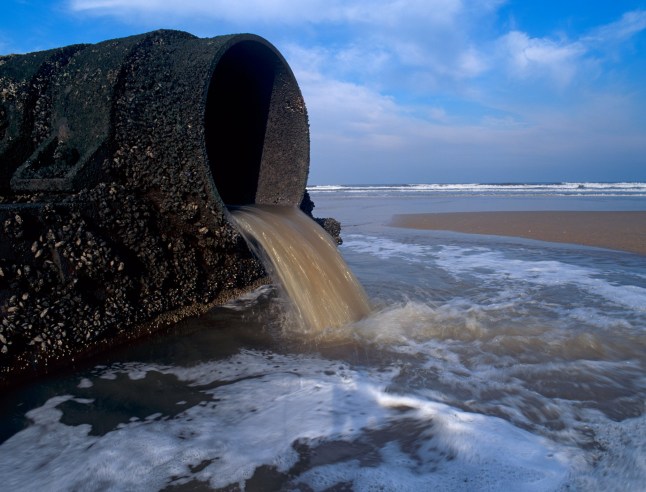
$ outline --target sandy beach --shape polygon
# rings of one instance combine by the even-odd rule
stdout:
[[[437,230],[446,230],[465,233],[521,237],[552,242],[569,243],[626,251],[646,255],[646,212],[642,211],[557,211],[523,211],[521,212],[467,212],[408,214],[395,215],[389,225],[396,227]]]

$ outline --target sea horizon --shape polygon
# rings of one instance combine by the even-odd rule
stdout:
[[[563,195],[567,196],[571,195],[628,196],[646,196],[646,181],[555,181],[535,182],[531,181],[507,182],[488,182],[466,181],[464,182],[444,182],[438,183],[428,182],[406,183],[345,183],[307,184],[307,190],[313,192],[323,192],[344,191],[357,193],[387,190],[391,191],[414,192],[497,192],[501,193],[508,192]]]

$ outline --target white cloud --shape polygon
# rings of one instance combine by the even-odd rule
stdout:
[[[574,179],[575,174],[566,174],[576,162],[591,179],[605,179],[602,173],[612,161],[621,165],[638,155],[646,155],[646,145],[641,128],[635,124],[640,112],[628,95],[620,96],[590,92],[565,112],[561,108],[547,106],[516,115],[493,113],[469,124],[458,121],[446,109],[433,106],[412,108],[363,85],[345,82],[324,76],[310,66],[304,71],[299,59],[294,58],[294,68],[306,100],[311,121],[312,150],[311,183],[458,181],[466,178],[479,181],[511,180]]]
[[[345,8],[340,0],[309,0],[305,1],[289,0],[240,0],[236,1],[224,0],[189,0],[179,1],[157,0],[70,0],[72,10],[103,15],[126,16],[139,14],[143,18],[161,19],[172,18],[190,19],[197,17],[236,24],[260,24],[297,25],[301,23],[344,22],[351,20],[358,12]]]
[[[463,78],[475,77],[486,71],[490,67],[484,56],[478,52],[475,48],[471,47],[461,53],[458,60],[458,74],[462,75]]]
[[[422,23],[428,26],[452,25],[457,17],[463,10],[464,6],[462,0],[399,0],[390,2],[385,0],[380,6],[379,2],[366,2],[368,18],[374,22],[380,24],[385,24],[389,22],[399,28],[406,23],[412,22],[416,24]]]
[[[586,48],[580,43],[557,42],[549,39],[541,38],[530,38],[527,34],[517,31],[513,31],[500,38],[500,45],[508,67],[512,74],[522,78],[530,76],[539,77],[546,76],[560,85],[565,85],[570,82],[575,75],[579,60],[586,52]]]
[[[306,31],[312,26],[322,29],[326,26],[347,30],[334,52],[328,50],[325,54],[331,69],[344,73],[387,71],[396,72],[399,66],[419,68],[442,77],[473,77],[481,73],[486,65],[469,40],[467,29],[472,20],[488,14],[503,1],[493,0],[467,4],[462,0],[196,0],[68,0],[70,10],[91,15],[106,15],[154,25],[162,21],[176,25],[180,18],[189,22],[193,19],[210,19],[250,29],[264,30],[271,25],[281,37],[280,26]]]
[[[71,10],[104,14],[122,15],[128,12],[143,12],[157,14],[169,14],[185,16],[194,15],[203,15],[216,19],[232,22],[275,22],[289,24],[303,22],[347,22],[386,25],[399,22],[402,17],[408,18],[412,17],[434,24],[449,22],[462,7],[461,0],[354,0],[350,1],[338,0],[191,0],[176,1],[161,0],[69,0]]]
[[[592,43],[615,42],[621,42],[626,40],[646,29],[646,10],[636,10],[625,13],[618,21],[600,27],[592,31],[589,35],[584,38],[586,42]]]
[[[580,73],[603,62],[605,52],[614,49],[609,45],[624,42],[646,29],[646,10],[637,10],[626,13],[617,21],[599,27],[573,41],[565,39],[553,39],[546,37],[531,37],[522,31],[513,30],[498,39],[499,50],[510,73],[518,78],[548,78],[561,86],[567,85]]]
[[[344,140],[348,139],[365,150],[372,150],[397,147],[403,142],[399,129],[404,120],[401,114],[402,110],[391,97],[384,96],[364,86],[326,78],[316,73],[296,73],[307,104],[313,136],[322,141],[333,141],[337,138]]]
[[[334,52],[329,53],[329,57],[333,58],[336,70],[347,73],[353,73],[360,72],[364,74],[377,73],[384,71],[389,63],[393,62],[392,53],[378,46],[369,46],[358,44],[352,44],[352,45]]]
[[[646,29],[646,10],[637,10],[625,13],[619,20],[600,27],[575,40],[532,37],[519,30],[513,30],[496,39],[477,34],[481,25],[489,23],[505,0],[485,0],[474,2],[463,0],[237,0],[68,0],[70,8],[74,11],[100,15],[133,16],[148,19],[151,23],[161,18],[172,22],[179,18],[211,19],[251,29],[272,26],[277,36],[290,36],[279,31],[281,25],[305,34],[303,47],[316,57],[321,71],[340,79],[363,82],[371,87],[394,92],[398,89],[408,91],[442,91],[469,90],[463,83],[491,73],[505,72],[517,79],[550,81],[558,87],[566,87],[594,64],[605,42],[625,40]],[[327,44],[323,33],[326,26],[341,30],[343,34],[336,38],[334,47]]]
[[[226,28],[243,26],[266,36],[278,45],[294,71],[303,92],[311,121],[313,182],[389,181],[412,180],[417,171],[417,180],[458,179],[460,171],[469,168],[473,180],[513,180],[514,175],[488,175],[487,165],[508,172],[519,162],[534,163],[540,171],[564,165],[568,161],[618,159],[632,152],[646,154],[643,124],[637,124],[643,101],[632,112],[630,96],[616,100],[591,83],[603,68],[606,44],[620,44],[646,29],[646,11],[638,10],[624,14],[620,19],[574,38],[533,37],[517,28],[498,36],[486,28],[504,0],[469,2],[463,0],[209,0],[69,0],[72,10],[99,15],[138,16],[144,19],[188,19],[182,26],[191,25],[192,18],[220,21]],[[433,163],[434,175],[425,176],[424,169]],[[329,42],[327,27],[333,28],[333,44]],[[401,101],[416,100],[414,108]]]

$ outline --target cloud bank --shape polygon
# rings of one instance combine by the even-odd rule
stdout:
[[[78,15],[109,16],[151,27],[162,25],[189,30],[208,21],[223,32],[251,30],[271,39],[289,60],[304,93],[312,124],[312,183],[384,181],[446,181],[611,179],[618,166],[624,166],[622,179],[644,179],[646,147],[645,96],[630,73],[624,73],[623,62],[646,30],[646,10],[632,10],[582,32],[552,32],[535,34],[499,19],[504,0],[469,2],[465,0],[240,0],[235,2],[220,0],[71,0],[67,6]]]

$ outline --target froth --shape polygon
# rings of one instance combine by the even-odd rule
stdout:
[[[201,388],[203,401],[172,417],[159,413],[120,424],[102,435],[92,435],[92,423],[65,424],[71,405],[93,407],[94,403],[82,397],[82,388],[76,388],[79,394],[56,397],[28,414],[33,424],[0,445],[0,472],[5,490],[41,490],[47,488],[97,490],[153,490],[197,480],[215,487],[246,483],[262,464],[274,469],[285,487],[308,484],[314,491],[351,481],[355,490],[370,490],[385,483],[397,484],[400,490],[438,486],[446,490],[462,490],[466,482],[481,490],[502,490],[510,483],[518,490],[552,490],[564,482],[576,459],[570,450],[517,428],[497,418],[472,414],[415,396],[399,396],[387,390],[399,371],[353,370],[342,363],[308,356],[291,356],[248,351],[224,361],[188,368],[128,364],[106,369],[109,373],[130,374],[137,380],[158,373],[171,375],[188,385]],[[317,452],[333,454],[337,459],[316,461]],[[363,462],[367,449],[372,449],[372,462]],[[114,390],[129,385],[119,377]],[[33,447],[39,447],[38,459],[34,459]]]
[[[350,235],[344,247],[356,253],[368,254],[383,260],[396,260],[438,268],[457,279],[463,280],[476,279],[494,288],[499,299],[511,298],[518,299],[521,294],[532,294],[530,287],[561,287],[566,286],[572,289],[578,289],[588,295],[640,312],[646,312],[646,289],[637,284],[644,276],[638,272],[629,274],[635,283],[625,282],[619,283],[606,273],[602,264],[599,268],[578,265],[567,261],[529,259],[530,250],[496,250],[486,247],[470,246],[434,245],[412,242],[404,242],[386,238],[361,235]]]
[[[470,196],[593,196],[597,197],[620,196],[641,197],[646,196],[646,183],[634,182],[616,183],[576,182],[564,183],[519,183],[497,184],[493,183],[433,184],[379,185],[328,185],[312,186],[307,189],[312,193],[346,194],[372,196],[397,195],[405,194],[439,196],[447,195]]]
[[[636,285],[619,285],[603,278],[604,271],[552,260],[528,260],[508,257],[504,253],[483,248],[466,248],[450,246],[443,246],[435,254],[435,262],[454,275],[475,274],[485,280],[496,279],[534,284],[544,286],[557,286],[570,285],[585,291],[590,295],[600,296],[611,302],[642,311],[646,311],[646,289]]]

